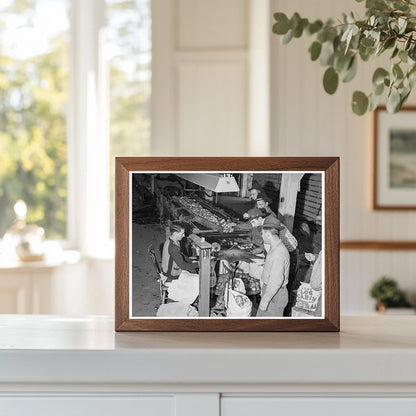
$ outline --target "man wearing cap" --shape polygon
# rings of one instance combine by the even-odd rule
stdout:
[[[252,252],[255,254],[259,254],[264,253],[265,250],[262,236],[262,232],[260,227],[263,222],[263,218],[267,215],[256,207],[248,211],[248,220],[252,227],[251,233],[250,235],[250,239],[254,246]]]
[[[285,246],[289,252],[294,252],[298,245],[297,239],[294,236],[284,224],[280,222],[281,226],[279,236]],[[252,222],[253,216],[255,212],[257,220],[257,227],[263,224],[264,219],[269,216],[277,219],[277,216],[270,210],[268,211],[264,208],[258,209],[254,208],[256,209],[249,210],[250,215],[248,219]],[[260,211],[261,215],[256,215]],[[266,249],[267,252],[267,246]]]
[[[267,196],[259,195],[256,200],[256,206],[258,209],[263,210],[268,214],[266,215],[271,215],[277,217],[277,216],[271,209],[269,205],[271,202],[271,201]]]
[[[260,210],[256,208],[248,210],[248,220],[252,227],[250,235],[250,240],[253,245],[251,252],[254,254],[262,256],[264,255],[265,251],[261,228],[262,220],[264,213]],[[247,273],[252,277],[259,279],[261,275],[263,267],[264,261],[264,257],[257,259],[253,259],[251,263],[244,262],[240,262],[239,268],[242,272]]]
[[[264,219],[262,227],[262,236],[265,244],[270,244],[270,249],[267,254],[261,278],[262,285],[260,305],[257,314],[258,317],[267,316],[274,316],[276,317],[283,316],[283,312],[288,302],[288,292],[286,286],[288,282],[290,265],[290,258],[289,253],[279,236],[279,232],[283,229],[282,223],[276,218],[272,216],[269,216]]]
[[[253,187],[249,189],[250,196],[249,197],[253,202],[253,209],[256,208],[256,199],[260,197],[262,193],[260,189],[258,188]],[[252,211],[253,210],[249,210],[249,211],[243,214],[243,218],[246,219],[248,219],[250,215],[250,211]]]

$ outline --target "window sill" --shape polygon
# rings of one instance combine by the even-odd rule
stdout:
[[[75,250],[61,250],[59,253],[47,254],[43,260],[37,261],[22,261],[18,259],[4,253],[0,256],[0,269],[5,270],[27,270],[56,268],[57,267],[68,264],[76,264],[80,262],[81,258],[80,253]]]

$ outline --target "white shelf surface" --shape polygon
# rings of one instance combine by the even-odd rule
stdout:
[[[238,386],[247,385],[263,386],[262,391],[267,391],[266,385],[318,385],[367,384],[372,385],[395,384],[412,386],[409,391],[416,391],[416,316],[387,316],[345,317],[341,319],[341,333],[115,333],[113,319],[106,317],[84,317],[76,318],[41,315],[1,315],[0,320],[0,383],[130,383],[143,385],[188,386],[199,386],[222,385]]]

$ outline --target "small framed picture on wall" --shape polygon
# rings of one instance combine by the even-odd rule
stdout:
[[[404,107],[399,113],[389,114],[384,106],[375,110],[373,122],[374,126],[373,161],[374,170],[373,175],[373,208],[377,210],[416,210],[416,107]]]

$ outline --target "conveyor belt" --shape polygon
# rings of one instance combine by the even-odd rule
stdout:
[[[201,231],[197,234],[202,235],[207,237],[226,238],[231,238],[246,237],[251,233],[248,231],[236,231],[229,233],[223,233],[216,231],[210,230],[206,230],[208,231]]]

